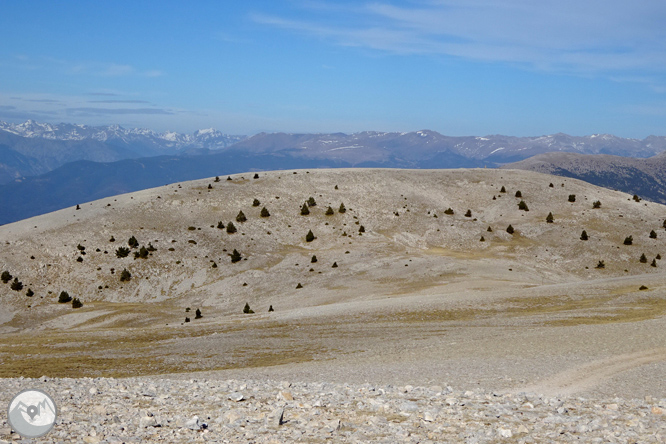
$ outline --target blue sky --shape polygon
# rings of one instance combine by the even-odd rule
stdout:
[[[429,129],[449,135],[498,135],[533,136],[563,132],[575,135],[607,133],[636,138],[666,134],[666,1],[565,0],[319,1],[315,0],[253,1],[143,1],[139,2],[41,1],[27,2],[0,0],[0,120],[20,122],[30,118],[40,121],[122,125],[183,132],[212,127],[231,134],[251,134],[261,131],[313,132],[402,131]]]

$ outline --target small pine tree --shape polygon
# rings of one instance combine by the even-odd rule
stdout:
[[[302,284],[300,283],[298,283],[296,287],[296,289],[300,289],[303,288]]]
[[[506,190],[504,186],[502,186],[500,190],[500,193],[506,193]]]
[[[306,236],[306,242],[312,242],[315,238],[315,237],[313,233],[310,229]]]
[[[112,236],[109,240],[109,242],[115,242],[115,238]]]
[[[227,224],[226,231],[228,234],[232,234],[237,232],[237,230],[233,222],[230,222]]]
[[[515,197],[517,198],[521,198],[522,196],[522,194],[520,190],[518,190],[517,192],[516,190]]]
[[[0,275],[0,280],[1,278],[2,282],[6,284],[6,283],[10,281],[13,277],[8,271],[3,271],[2,275]]]
[[[216,176],[214,182],[220,182],[220,180],[219,176]]]
[[[326,211],[325,214],[327,216],[329,216],[334,215],[334,211],[331,206],[329,206]]]
[[[131,248],[135,248],[139,246],[139,243],[137,239],[133,236],[130,236],[132,237],[128,240],[128,244]]]
[[[197,308],[196,312],[195,313],[195,319],[201,319],[203,317],[200,309]]]
[[[120,281],[123,282],[130,281],[132,276],[130,272],[126,269],[123,269],[123,270],[120,275]]]
[[[72,299],[70,295],[66,291],[62,291],[59,296],[58,302],[61,303],[66,303],[71,302]]]
[[[130,252],[129,248],[123,247],[119,247],[116,251],[115,253],[118,258],[123,258],[128,256]]]
[[[643,253],[640,258],[639,261],[641,263],[647,263],[647,258],[645,254]]]
[[[147,251],[152,252],[157,251],[157,249],[152,245],[153,244],[149,242],[147,249]]]
[[[480,242],[485,242],[485,240],[484,236],[481,236],[480,238]]]
[[[519,210],[528,211],[529,211],[529,209],[527,205],[524,200],[521,200],[518,205]]]
[[[467,217],[472,217],[472,213],[470,209],[468,209],[464,216]]]
[[[490,227],[492,226],[488,226],[487,231],[488,232],[493,232],[492,228]]]
[[[210,189],[208,190],[213,189],[212,184],[208,184],[208,189]]]
[[[29,297],[35,296],[33,295],[35,294],[29,287],[26,293],[26,296]]]
[[[80,210],[80,206],[78,203],[76,206],[76,210]]]
[[[260,205],[260,201],[259,200],[255,198],[253,201],[253,204],[252,204],[254,207],[258,207]]]
[[[661,260],[661,255],[659,254],[657,254],[655,258],[657,260]]]
[[[551,188],[555,187],[554,186],[553,183],[550,183],[549,186]]]
[[[185,318],[184,322],[187,323],[191,322],[190,321],[190,318],[189,317],[185,317]]]
[[[311,214],[310,213],[307,203],[304,203],[302,207],[301,208],[300,214],[304,216],[307,215]]]
[[[149,253],[145,246],[141,246],[140,250],[137,252],[135,252],[135,258],[139,258],[144,259],[148,258],[149,254]]]
[[[338,266],[337,262],[334,262],[332,266],[332,268],[338,268]]]
[[[217,228],[220,229],[224,229],[225,227],[224,223],[221,221],[219,221],[217,225]]]
[[[666,229],[666,219],[665,219],[662,226],[663,226],[664,229]]]
[[[641,199],[638,195],[634,194],[633,199],[636,202],[640,202],[641,200]]]
[[[593,209],[599,209],[601,207],[601,203],[598,199],[597,201],[593,202]]]
[[[266,207],[263,207],[260,213],[260,216],[265,218],[270,216],[270,214]]]
[[[72,308],[77,309],[77,308],[81,308],[83,305],[83,303],[77,298],[73,298],[72,303]]]
[[[258,173],[255,173],[253,177],[253,179],[258,179],[259,177]]]
[[[651,266],[653,267],[657,267],[656,258],[651,262]]]
[[[247,219],[243,212],[241,211],[240,210],[238,214],[236,217],[236,221],[240,223],[242,223],[246,221]]]
[[[554,218],[551,211],[549,213],[546,218],[546,222],[548,223],[552,223],[554,222]]]
[[[217,268],[218,267],[216,263],[216,262],[213,261],[212,266],[210,267],[215,268]]]
[[[624,241],[624,245],[632,245],[633,241],[633,237],[631,236],[627,236]]]
[[[234,263],[239,262],[242,258],[241,254],[235,249],[234,249],[232,253],[229,255],[231,258],[231,262]]]
[[[340,213],[345,213],[346,211],[346,209],[343,203],[341,203],[339,208],[338,211]]]
[[[507,233],[512,234],[514,233],[514,227],[513,229],[512,225],[509,225],[506,230]]]
[[[85,246],[83,246],[80,244],[78,244],[77,247],[78,250],[81,251],[85,251]]]
[[[600,260],[597,265],[596,267],[597,269],[601,269],[605,268],[605,264],[603,260]]]
[[[652,229],[649,235],[650,238],[652,239],[656,239],[657,237],[657,233],[653,230]]]
[[[274,312],[273,306],[271,305],[270,304],[268,311],[269,312]]]
[[[318,260],[316,256],[317,255],[313,255],[311,259],[311,263],[315,263],[319,261]]]
[[[587,233],[586,230],[583,230],[580,237],[580,240],[587,241],[589,238]]]
[[[227,179],[225,180],[230,181],[232,180],[232,179],[229,175]]]
[[[568,197],[568,202],[575,202],[576,198],[576,195],[574,194],[570,194]]]
[[[307,203],[309,207],[313,207],[317,205],[315,200],[314,197],[310,196],[307,202]]]
[[[251,314],[255,312],[250,308],[249,303],[246,303],[243,310],[243,313],[247,314]]]
[[[365,229],[363,225],[362,224],[359,228],[359,233],[364,233],[365,231]]]
[[[451,215],[455,214],[453,209],[449,207],[448,209],[444,211],[444,214]]]
[[[15,291],[19,291],[23,289],[23,286],[22,282],[19,281],[18,278],[14,278],[14,281],[11,283],[10,288]]]
[[[75,260],[78,262],[83,262],[83,258],[80,256]]]

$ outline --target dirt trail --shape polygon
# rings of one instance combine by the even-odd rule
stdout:
[[[542,394],[546,396],[567,396],[592,389],[602,384],[617,374],[645,365],[666,360],[666,348],[655,348],[634,353],[618,355],[613,357],[594,361],[590,363],[561,372],[549,378],[530,385],[514,389],[510,393],[528,392]]]

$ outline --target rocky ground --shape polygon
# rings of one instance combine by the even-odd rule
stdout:
[[[595,443],[666,443],[666,399],[645,398],[631,400],[616,398],[546,397],[529,393],[507,394],[457,390],[444,385],[427,387],[358,385],[326,383],[296,383],[281,381],[193,379],[189,380],[137,378],[121,379],[53,379],[44,377],[39,379],[0,379],[0,402],[7,405],[13,395],[26,388],[39,388],[51,394],[60,410],[56,425],[47,436],[30,442],[60,443],[73,442],[96,443],[173,442],[245,442],[268,443],[291,442],[335,442],[482,443],[503,442],[526,443],[586,442]],[[0,443],[22,441],[3,419],[0,425]]]

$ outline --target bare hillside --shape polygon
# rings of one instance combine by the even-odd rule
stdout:
[[[558,327],[576,331],[608,324],[622,337],[626,325],[663,319],[666,302],[657,288],[664,288],[662,255],[666,254],[665,207],[571,179],[518,170],[353,170],[279,171],[236,175],[171,185],[101,200],[1,227],[0,271],[6,270],[13,278],[0,286],[4,310],[0,316],[2,376],[49,372],[72,376],[142,374],[263,367],[334,360],[340,369],[389,380],[406,349],[417,347],[419,355],[403,374],[416,377],[443,341],[454,344],[447,354],[459,347],[457,359],[467,359],[470,373],[477,367],[479,381],[488,377],[483,362],[495,351],[478,329],[464,334],[455,327],[503,327],[496,341],[510,329],[528,342],[517,342],[517,354],[531,353],[556,338]],[[57,302],[62,290],[84,302],[81,309]],[[522,379],[526,383],[542,370],[524,365]],[[527,341],[534,329],[546,328],[541,344]],[[643,347],[665,347],[662,336],[642,343]],[[618,344],[611,354],[637,352],[629,345]],[[598,350],[587,350],[584,359],[601,358]],[[120,247],[129,249],[128,257],[116,257]],[[86,344],[90,357],[80,356],[81,344]],[[22,286],[20,291],[10,289],[15,277]],[[246,302],[256,314],[242,314]],[[519,371],[505,362],[507,375]],[[596,332],[588,332],[580,336],[592,341]],[[240,254],[240,261],[232,262],[234,249]],[[127,280],[120,280],[124,269],[132,276]],[[395,341],[385,341],[390,331],[396,335]],[[560,344],[551,357],[565,352]],[[35,370],[36,357],[46,364]],[[138,241],[134,248],[127,243],[132,236]],[[226,232],[231,222],[238,231]],[[194,319],[197,307],[204,317]],[[311,197],[317,205],[304,205]],[[236,220],[241,211],[247,220]],[[584,229],[589,240],[580,240]]]

